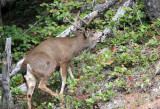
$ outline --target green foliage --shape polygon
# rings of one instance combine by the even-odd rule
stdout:
[[[160,44],[160,42],[158,42],[156,37],[155,36],[146,43],[145,44],[146,46],[150,46],[151,47],[156,46]]]
[[[12,97],[14,100],[15,101],[22,104],[25,108],[26,107],[25,102],[26,100],[22,97],[24,97],[24,93],[22,92],[20,88],[10,86],[12,87],[10,87],[12,92]]]
[[[21,90],[20,88],[14,87],[16,88],[11,87],[11,90],[15,93],[11,96],[18,97],[19,94],[24,94]]]
[[[22,74],[19,74],[15,75],[15,76],[11,78],[10,82],[10,86],[15,87],[18,85],[22,84],[24,80],[23,79]]]
[[[12,39],[12,53],[14,53],[13,56],[14,60],[16,60],[16,61],[20,59],[25,53],[23,53],[31,48],[31,44],[35,44],[34,41],[35,40],[38,38],[32,37],[30,35],[26,34],[23,36],[22,37],[23,30],[19,28],[18,28],[14,25],[12,26],[1,26],[0,32],[1,32],[2,37],[0,41],[0,51],[4,51],[5,44],[6,42],[6,38],[11,37]]]
[[[69,19],[73,19],[73,17],[71,17],[70,12],[68,10],[72,11],[73,13],[75,10],[79,10],[82,6],[81,2],[80,1],[75,3],[75,1],[74,0],[69,1],[65,1],[65,2],[62,0],[58,1],[55,1],[51,4],[43,3],[39,6],[45,7],[47,12],[49,12],[49,17],[48,15],[45,19],[44,18],[45,22],[40,22],[37,27],[33,28],[32,31],[36,31],[39,34],[44,36],[42,37],[52,37],[52,36],[54,37],[58,35],[67,28],[68,28],[69,25],[67,26],[64,25],[68,24],[65,19],[67,16]],[[39,19],[42,17],[39,15],[36,17]],[[84,14],[81,16],[84,16],[85,12]]]

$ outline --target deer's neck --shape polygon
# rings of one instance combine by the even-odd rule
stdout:
[[[78,36],[73,38],[72,40],[72,44],[71,47],[72,45],[71,49],[73,53],[74,56],[75,54],[75,56],[79,54],[79,52],[83,50],[85,47],[89,46],[89,45],[88,41],[84,38],[83,34],[81,34]]]

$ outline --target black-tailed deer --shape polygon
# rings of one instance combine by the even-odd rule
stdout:
[[[27,95],[27,100],[28,100],[27,104],[29,109],[31,109],[31,98],[36,84],[36,80],[37,78],[41,78],[38,88],[48,93],[53,96],[58,96],[61,94],[63,94],[66,80],[67,73],[67,69],[70,74],[70,75],[73,79],[73,75],[70,68],[69,69],[69,65],[73,58],[78,55],[80,51],[91,44],[96,41],[102,36],[102,32],[90,30],[88,28],[91,22],[94,17],[94,14],[91,15],[91,17],[87,23],[80,18],[78,13],[74,23],[72,22],[67,18],[66,18],[68,22],[69,22],[73,25],[78,29],[81,30],[81,31],[78,36],[70,38],[71,37],[66,37],[62,38],[58,37],[59,38],[51,38],[47,40],[44,41],[29,53],[26,57],[21,67],[27,69],[27,72],[25,76],[27,83],[28,90]],[[60,67],[60,71],[62,80],[61,90],[59,94],[56,93],[49,89],[46,85],[47,81],[49,80],[53,73],[54,72],[58,70]],[[86,29],[84,29],[77,25],[77,21],[78,19],[82,21],[82,22],[86,24]]]

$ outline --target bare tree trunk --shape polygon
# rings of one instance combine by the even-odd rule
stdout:
[[[9,109],[10,97],[11,93],[10,95],[10,88],[9,84],[10,80],[10,70],[12,57],[11,52],[11,38],[7,38],[6,40],[6,44],[5,49],[3,65],[2,72],[2,109]]]

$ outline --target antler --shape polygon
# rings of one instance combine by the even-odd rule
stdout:
[[[79,17],[80,11],[77,15],[77,17],[75,19],[74,23],[72,22],[66,17],[66,20],[74,26],[79,29],[85,32],[85,29],[84,29],[79,26],[78,27],[77,21]]]
[[[88,27],[93,19],[94,17],[94,13],[92,13],[92,14],[87,24],[83,19],[81,19],[78,15],[79,20],[81,20],[85,25],[86,23],[86,27]]]

